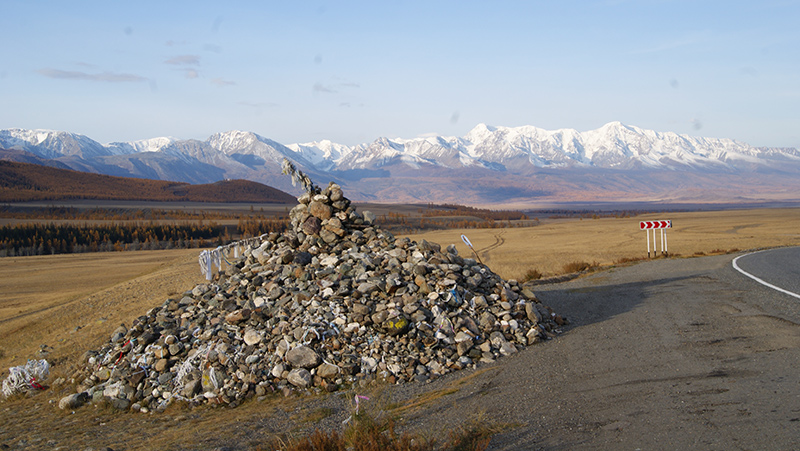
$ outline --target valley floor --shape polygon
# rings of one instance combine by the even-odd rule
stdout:
[[[236,409],[172,409],[163,414],[135,414],[88,406],[69,413],[56,408],[58,399],[70,390],[68,385],[54,386],[29,398],[14,398],[0,402],[0,446],[16,449],[76,449],[110,447],[115,450],[152,449],[264,449],[278,437],[299,436],[317,427],[341,430],[343,421],[355,411],[354,394],[370,397],[360,405],[374,416],[392,415],[400,428],[432,436],[473,421],[501,430],[491,440],[489,449],[797,449],[800,445],[800,389],[795,372],[800,362],[800,305],[745,278],[731,268],[732,254],[711,257],[657,260],[598,272],[572,281],[534,287],[542,301],[572,321],[556,339],[526,349],[514,355],[425,384],[372,385],[324,396],[271,398],[249,402]],[[122,305],[142,311],[147,303],[163,302],[151,292],[167,289],[163,284],[180,277],[195,277],[196,263],[190,255],[177,255],[170,265],[157,266],[132,279],[101,288],[93,295],[78,295],[75,306],[101,297],[109,306],[82,319],[94,324]],[[76,354],[107,339],[85,326],[71,334],[91,333],[81,342],[62,348],[55,337],[74,328],[68,315],[62,323],[51,319],[41,339],[50,344],[56,364],[52,376],[67,375]]]

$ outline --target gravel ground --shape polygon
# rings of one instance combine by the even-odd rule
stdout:
[[[592,274],[569,282],[535,287],[540,300],[568,318],[572,322],[559,338],[497,362],[497,367],[446,400],[420,414],[420,418],[428,422],[465,412],[482,411],[485,419],[508,425],[507,431],[495,435],[489,449],[800,449],[800,380],[797,376],[800,359],[800,302],[758,285],[731,269],[732,255],[714,257],[659,260]]]

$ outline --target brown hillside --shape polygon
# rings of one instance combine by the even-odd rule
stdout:
[[[90,199],[109,200],[170,201],[223,202],[280,203],[296,203],[294,197],[284,192],[260,183],[243,180],[231,180],[202,185],[191,185],[186,183],[110,176],[55,168],[32,164],[8,161],[0,161],[0,202],[14,202],[38,200]]]

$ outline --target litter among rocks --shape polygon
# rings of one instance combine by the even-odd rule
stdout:
[[[34,390],[42,390],[44,387],[40,384],[49,376],[50,364],[45,359],[39,360],[29,360],[25,365],[13,367],[9,369],[9,376],[2,382],[2,393],[6,398],[14,394],[28,392]]]

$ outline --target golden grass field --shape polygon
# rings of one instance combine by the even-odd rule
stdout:
[[[508,279],[525,279],[527,272],[534,268],[546,277],[561,274],[565,265],[574,262],[596,263],[603,267],[628,259],[647,258],[646,232],[639,229],[639,221],[663,219],[672,220],[673,229],[666,229],[668,250],[671,255],[684,257],[723,252],[800,244],[800,209],[752,209],[742,210],[649,214],[628,218],[616,218],[544,220],[540,226],[525,228],[459,230],[448,230],[409,235],[411,239],[418,241],[425,239],[442,245],[455,244],[461,256],[475,256],[460,239],[462,233],[468,237],[483,262],[496,273]],[[660,231],[656,231],[660,251]]]
[[[28,359],[45,358],[53,365],[51,380],[61,376],[69,379],[84,351],[98,348],[108,341],[113,330],[122,322],[129,326],[132,320],[159,305],[168,297],[188,290],[203,281],[197,261],[198,249],[125,252],[1,258],[0,264],[0,378],[5,378],[9,367],[24,364]],[[670,255],[683,258],[722,252],[794,245],[800,245],[800,209],[754,209],[641,215],[633,218],[617,218],[544,220],[539,226],[523,228],[438,231],[408,236],[415,240],[425,239],[442,245],[455,244],[463,257],[473,255],[459,237],[462,233],[468,236],[484,263],[505,278],[524,279],[532,268],[546,276],[561,275],[566,264],[583,261],[607,267],[626,260],[646,257],[645,232],[639,230],[640,220],[672,219],[674,228],[667,231]],[[44,409],[55,418],[66,415],[52,405],[73,388],[66,384],[29,399],[0,400],[0,411],[8,411],[9,406],[19,412],[38,410],[29,417],[15,417],[13,422],[37,421]],[[114,415],[106,419],[96,420],[102,413],[90,407],[78,410],[74,420],[90,434],[102,434],[104,424],[117,425],[113,441],[124,440],[126,427],[133,427],[131,417]],[[205,440],[224,432],[215,420],[214,411],[182,417],[200,432],[193,440]],[[155,428],[167,442],[183,434],[172,419],[157,417],[137,421],[138,427]],[[245,418],[257,411],[246,405],[224,415]],[[295,409],[297,415],[312,415],[293,401],[285,409]],[[256,415],[271,415],[264,405]],[[0,442],[5,440],[0,426]],[[128,445],[126,449],[143,449]],[[73,444],[81,444],[79,436]]]
[[[186,291],[202,280],[197,262],[198,249],[99,253],[1,258],[0,266],[0,364],[4,369],[14,365],[24,364],[27,359],[37,358],[41,345],[48,345],[48,360],[62,361],[72,359],[108,338],[107,333],[123,322],[129,325],[132,319],[143,314],[146,310],[163,302],[169,294]]]

